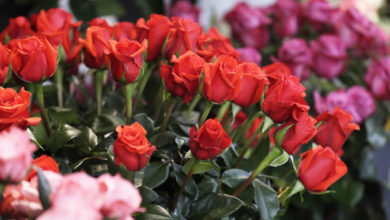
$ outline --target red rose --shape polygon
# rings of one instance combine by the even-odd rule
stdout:
[[[301,153],[302,160],[299,166],[298,172],[298,176],[300,180],[307,189],[314,192],[323,192],[331,185],[347,173],[347,167],[337,154],[332,151],[328,146],[324,149],[321,145],[314,148],[302,154]]]
[[[62,9],[58,8],[53,8],[46,11],[42,10],[37,17],[36,24],[38,33],[46,37],[53,46],[56,47],[63,42],[65,38],[68,38],[70,28],[73,26],[77,27],[81,25],[81,22],[74,23],[72,22],[73,18],[71,14]]]
[[[256,118],[252,123],[249,128],[245,135],[248,140],[250,140],[255,133],[258,128],[262,123],[264,119],[265,118]],[[255,147],[258,140],[261,134],[261,131],[256,137],[251,144],[252,147]]]
[[[98,17],[88,22],[89,27],[96,26],[101,27],[107,30],[107,32],[108,30],[110,37],[112,32],[112,28],[107,22],[107,21],[101,18]]]
[[[51,157],[46,155],[43,155],[33,160],[32,163],[36,166],[37,166],[42,170],[47,170],[52,171],[56,173],[59,173],[58,165],[56,161]],[[34,169],[32,169],[28,174],[25,179],[26,181],[30,181],[33,177],[37,175],[37,171]]]
[[[120,81],[124,78],[125,83],[133,83],[137,78],[139,74],[140,69],[143,64],[142,53],[146,50],[147,46],[146,39],[141,44],[136,41],[132,41],[123,37],[119,42],[115,41],[110,41],[111,50],[109,56],[110,64],[110,68],[113,76],[115,80]]]
[[[174,55],[171,61],[174,65],[173,67],[163,64],[161,66],[161,71],[160,76],[164,81],[166,89],[174,95],[177,96],[182,97],[184,102],[186,103],[190,101],[194,95],[198,92],[198,88],[200,83],[200,75],[203,67],[206,63],[202,58],[191,51],[189,51],[178,58]]]
[[[232,123],[231,129],[232,131],[240,126],[247,120],[247,116],[245,112],[241,110],[236,114],[236,116],[234,118],[233,125]]]
[[[136,31],[134,23],[130,22],[118,22],[113,26],[112,31],[112,32],[114,40],[119,41],[123,38],[128,38],[126,39],[132,40],[136,39]]]
[[[272,85],[279,81],[279,80],[285,76],[292,75],[291,71],[289,67],[283,63],[279,62],[275,62],[275,63],[266,66],[261,68],[261,69],[267,77],[270,83],[269,87],[272,87]]]
[[[27,18],[23,16],[17,16],[19,17],[9,19],[9,23],[5,30],[0,34],[0,41],[4,43],[7,34],[10,39],[22,39],[27,37],[33,32],[31,29],[30,24]]]
[[[172,20],[172,24],[165,48],[165,59],[171,59],[172,55],[178,54],[179,50],[181,55],[188,51],[195,51],[197,44],[199,36],[202,32],[202,28],[196,23],[185,18],[173,17]]]
[[[190,147],[192,155],[196,158],[200,160],[214,159],[217,156],[225,149],[229,147],[232,141],[229,136],[225,131],[222,126],[217,119],[208,119],[198,131],[195,126],[191,128],[190,133]]]
[[[55,72],[57,64],[57,52],[45,37],[37,37],[34,36],[24,39],[17,40],[17,42],[11,53],[10,58],[12,66],[12,70],[16,73],[17,76],[28,82],[38,82],[51,77]]]
[[[161,56],[162,50],[163,45],[169,33],[171,23],[169,19],[165,16],[157,14],[151,14],[149,20],[145,23],[144,19],[139,19],[136,24],[137,36],[137,40],[140,42],[147,38],[148,40],[148,49],[146,61],[151,61],[155,60]]]
[[[114,143],[113,149],[115,158],[116,165],[123,164],[128,170],[132,171],[136,171],[142,169],[146,164],[148,160],[156,149],[156,147],[151,145],[145,136],[147,132],[137,121],[131,125],[119,126],[116,129],[118,136]]]
[[[89,68],[100,69],[102,66],[107,60],[107,59],[104,53],[104,50],[109,48],[109,44],[108,42],[110,38],[110,34],[108,30],[104,28],[97,26],[92,26],[88,28],[87,27],[85,39],[80,39],[80,41],[83,45],[85,50],[84,57],[84,62]]]
[[[299,79],[294,76],[290,75],[281,78],[281,79],[269,88],[265,94],[265,98],[263,104],[263,110],[273,121],[277,123],[281,123],[286,121],[290,119],[298,120],[299,113],[300,114],[308,111],[310,107],[307,104],[303,97],[305,96],[305,87],[299,83]]]
[[[4,46],[0,43],[0,85],[4,84],[5,81],[9,70],[9,62],[10,64],[9,57],[9,50],[8,48]]]
[[[314,140],[317,144],[330,147],[331,149],[339,155],[343,154],[342,146],[349,136],[354,130],[360,130],[359,125],[352,123],[353,118],[348,112],[336,106],[332,114],[327,111],[316,117],[316,120],[319,122],[323,121],[323,124],[319,126],[317,134],[314,138]]]
[[[38,125],[40,121],[40,118],[30,118],[29,110],[31,94],[22,88],[19,93],[11,88],[4,88],[0,87],[0,131],[8,128],[12,126],[12,125],[16,125],[24,129],[31,125]]]
[[[233,102],[243,107],[247,107],[259,101],[264,90],[268,82],[266,75],[262,72],[260,68],[257,64],[253,63],[243,62],[238,67],[238,72],[242,72],[242,79],[241,88],[239,92],[237,97],[233,99]]]
[[[63,42],[62,43],[66,56],[65,65],[66,63],[65,67],[69,73],[73,74],[77,74],[78,72],[78,66],[81,62],[81,52],[83,45],[83,44],[79,42],[80,32],[77,26],[73,26],[71,29],[71,34],[72,38],[69,37],[69,35],[66,35]]]
[[[220,104],[227,100],[231,100],[235,98],[238,94],[241,88],[241,83],[242,73],[237,70],[237,60],[229,56],[223,55],[218,57],[214,63],[206,63],[204,70],[203,89],[203,93],[209,101],[215,102]]]
[[[281,130],[289,125],[296,124],[291,127],[287,131],[282,142],[282,148],[288,153],[292,155],[296,154],[302,145],[307,143],[314,137],[317,132],[315,125],[317,121],[313,118],[307,113],[304,113],[299,116],[297,121],[293,120],[284,124],[277,130]]]

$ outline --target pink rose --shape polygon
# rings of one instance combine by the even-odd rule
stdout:
[[[368,85],[369,86],[372,93],[375,97],[381,100],[390,100],[390,56],[386,56],[376,60],[373,60],[367,70],[365,77],[364,76],[365,81]]]
[[[16,127],[12,127],[8,130],[3,130],[0,134],[0,181],[8,181],[14,183],[16,183],[24,179],[31,164],[33,159],[31,154],[36,150],[36,146],[30,141],[30,137],[28,133]]]
[[[323,29],[331,24],[331,20],[334,15],[337,11],[337,8],[333,8],[329,3],[327,0],[309,0],[304,6],[303,13],[304,11],[304,17],[314,26],[312,27],[318,31],[319,31]]]
[[[312,67],[317,74],[326,78],[331,79],[341,75],[344,68],[344,62],[347,58],[346,47],[344,43],[338,36],[334,35],[322,35],[316,40],[310,42],[310,46],[312,53]]]
[[[104,203],[101,209],[101,213],[107,218],[113,218],[121,220],[127,219],[131,215],[136,212],[143,211],[140,207],[142,199],[137,189],[128,181],[120,177],[120,175],[112,176],[109,174],[104,174],[98,178],[102,191],[104,199]]]
[[[180,1],[176,1],[172,7],[170,13],[171,17],[179,17],[187,19],[197,23],[199,23],[199,17],[200,9],[194,5],[193,6],[189,0],[178,0]]]
[[[253,62],[260,66],[261,64],[262,57],[260,53],[255,49],[251,47],[245,47],[243,48],[237,48],[237,50],[240,54],[239,61],[244,62]]]
[[[290,37],[296,35],[297,32],[299,27],[299,23],[298,22],[301,10],[300,5],[297,1],[291,0],[278,0],[271,8],[272,14],[274,15],[275,19],[273,23],[274,28],[277,35],[281,37]]]

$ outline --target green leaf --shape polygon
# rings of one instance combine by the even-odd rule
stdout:
[[[81,152],[89,154],[91,151],[98,143],[98,138],[91,128],[87,127],[85,127],[81,129],[81,134],[76,139],[76,143],[77,149]]]
[[[124,120],[112,114],[108,115],[109,114],[103,114],[105,115],[100,115],[94,119],[92,126],[92,129],[94,132],[99,134],[106,133],[114,131],[117,126],[120,125],[124,124]]]
[[[263,133],[267,130],[274,125],[274,124],[271,118],[267,117],[264,117],[263,127],[262,129],[262,133]]]
[[[143,206],[147,204],[149,204],[157,199],[160,196],[157,193],[148,187],[144,186],[142,186],[138,188],[138,190],[140,193],[142,197],[142,204]]]
[[[169,169],[170,165],[169,163],[159,162],[153,162],[151,163],[145,167],[142,185],[148,187],[152,189],[162,184],[167,180],[169,173]]]
[[[225,216],[227,216],[239,209],[244,203],[236,197],[230,195],[224,194],[220,194],[210,193],[210,194],[192,204],[190,213],[189,217],[192,219],[219,219]]]
[[[367,141],[373,146],[378,149],[384,147],[386,143],[386,136],[385,132],[383,128],[384,127],[384,123],[386,120],[386,115],[383,111],[383,109],[377,106],[377,110],[375,114],[371,117],[365,120],[365,125],[367,133],[366,138],[367,136]]]
[[[53,153],[54,153],[59,149],[63,147],[68,142],[77,137],[81,134],[81,131],[67,124],[64,125],[55,130],[52,130],[52,133],[48,141],[49,150]]]
[[[303,184],[298,180],[297,180],[293,188],[287,197],[288,198],[304,190],[305,188]]]
[[[96,5],[94,1],[86,1],[74,0],[70,0],[69,4],[70,4],[71,9],[77,19],[80,20],[88,21],[94,19],[92,18],[97,17],[96,10]]]
[[[78,124],[81,122],[81,118],[80,117],[74,109],[66,108],[55,107],[51,107],[49,108],[48,109],[48,114],[49,116],[55,124],[59,124],[60,125],[68,123]]]
[[[205,175],[202,179],[202,181],[196,186],[198,186],[199,194],[199,198],[201,198],[209,194],[210,193],[217,193],[218,187],[218,179],[212,177],[208,175]]]
[[[43,174],[42,170],[38,167],[34,167],[37,171],[38,180],[38,184],[39,198],[44,209],[47,210],[50,206],[50,198],[51,189],[50,185],[48,181]]]
[[[229,169],[222,174],[221,182],[231,188],[235,188],[241,185],[250,175],[247,171],[239,169]]]
[[[235,145],[231,145],[228,149],[226,149],[223,153],[218,156],[221,157],[226,165],[229,167],[233,167],[238,157],[238,154],[232,146],[234,146]]]
[[[167,100],[171,95],[171,93],[169,93],[165,88],[163,91],[163,102],[166,102]]]
[[[187,184],[184,189],[184,193],[186,193],[186,194],[194,199],[197,199],[198,195],[198,191],[197,186],[192,178],[191,178]],[[177,164],[173,164],[173,165],[176,181],[178,183],[179,187],[182,185],[184,178],[185,180],[185,175],[183,171],[182,173],[182,166],[181,166]]]
[[[273,160],[269,166],[276,167],[282,166],[283,165],[288,162],[289,158],[289,154],[285,151],[283,149],[283,153],[274,160]]]
[[[193,174],[199,174],[204,173],[214,168],[219,170],[219,168],[214,165],[210,160],[202,160],[198,162],[198,163],[195,167]],[[187,161],[183,167],[183,171],[187,176],[187,174],[191,168],[196,159],[195,158],[191,158],[191,159]]]
[[[169,212],[161,206],[157,205],[150,205],[146,207],[147,212],[143,213],[141,213],[137,216],[137,220],[171,220],[172,218]]]
[[[340,204],[343,204],[351,208],[355,207],[358,202],[362,199],[364,192],[365,187],[363,183],[361,182],[353,181],[350,179],[344,179],[341,181],[335,183],[333,188],[334,188],[337,193],[334,193],[333,196]]]
[[[168,131],[164,131],[166,132],[159,133],[155,135],[150,138],[149,139],[149,140],[151,144],[156,146],[157,148],[161,148],[166,145],[172,141],[176,138],[176,135]]]
[[[235,118],[235,117],[240,110],[241,110],[241,106],[240,106],[236,104],[232,103],[232,117]]]
[[[106,104],[107,108],[111,109],[115,109],[118,112],[122,112],[125,106],[125,101],[123,97],[116,93],[110,91],[107,95],[106,100]]]
[[[256,178],[252,183],[253,187],[254,187],[255,191],[254,199],[258,209],[260,215],[262,219],[267,220],[273,220],[276,216],[280,208],[279,206],[279,202],[277,194],[271,187],[265,184]]]

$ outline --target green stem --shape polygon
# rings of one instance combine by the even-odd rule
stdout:
[[[222,120],[230,105],[230,103],[231,102],[227,101],[221,105],[218,112],[217,117],[220,122],[222,121],[220,120]]]
[[[105,72],[103,71],[97,71],[95,74],[95,79],[94,77],[95,83],[95,93],[97,109],[97,114],[99,115],[101,114],[102,104],[102,99],[103,83]]]
[[[176,207],[179,199],[184,190],[185,187],[191,178],[195,169],[199,162],[196,158],[192,165],[185,178],[183,181],[178,193],[177,194],[174,199],[172,203],[172,211],[175,210]]]
[[[42,83],[36,83],[35,85],[34,83],[36,95],[38,102],[38,106],[40,110],[46,132],[49,137],[51,133],[50,127],[50,123],[47,114],[45,106],[44,99],[43,88]]]
[[[201,116],[199,124],[199,127],[201,127],[206,120],[213,106],[213,103],[209,101],[207,101],[206,104],[205,108]]]
[[[194,109],[201,99],[201,95],[199,92],[193,99],[190,104],[190,105],[186,111],[186,113],[185,113],[187,116],[191,114],[191,113]]]
[[[58,105],[61,109],[63,106],[63,73],[62,68],[58,67],[55,74],[54,73],[55,82],[57,89],[57,93]]]
[[[142,95],[148,81],[150,77],[152,72],[153,72],[155,65],[148,65],[145,63],[144,62],[145,67],[144,71],[145,71],[144,75],[143,75],[140,83],[139,86],[134,103],[135,107],[136,106],[141,96]]]
[[[262,171],[276,158],[282,153],[282,150],[280,148],[276,147],[272,147],[271,151],[267,154],[265,158],[263,159],[252,173],[248,178],[233,194],[235,196],[237,196],[246,189],[246,188]]]
[[[160,128],[160,132],[164,132],[166,129],[170,118],[176,104],[176,100],[170,97],[168,108],[167,108],[162,125]]]
[[[246,134],[246,133],[249,129],[253,122],[256,118],[264,116],[264,113],[261,111],[257,112],[250,118],[251,119],[244,121],[246,122],[242,125],[242,129],[239,129],[237,133],[232,138],[234,142],[235,142],[239,141],[242,137],[242,136]]]
[[[161,85],[156,96],[153,101],[154,104],[156,108],[153,116],[153,119],[156,123],[159,118],[161,111],[163,103],[163,98],[164,86],[162,83]]]
[[[125,86],[125,90],[126,108],[126,124],[129,124],[131,122],[132,114],[132,107],[133,109],[132,102],[132,96],[135,89],[137,85],[136,83],[130,83],[132,84],[128,84]]]

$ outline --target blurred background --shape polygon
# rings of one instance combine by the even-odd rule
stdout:
[[[345,154],[356,156],[347,158],[347,163],[350,170],[350,174],[337,183],[334,188],[338,193],[323,195],[306,195],[304,201],[297,195],[290,204],[287,213],[280,219],[313,219],[317,220],[344,219],[368,219],[373,220],[390,219],[390,145],[387,139],[380,135],[384,127],[371,129],[373,133],[361,133],[355,136],[366,136],[370,139],[367,144],[366,139],[361,140],[357,137],[359,146],[348,146],[360,154]],[[4,29],[8,24],[9,18],[23,15],[27,17],[44,9],[60,7],[72,13],[77,20],[83,20],[83,28],[86,28],[87,22],[96,17],[101,17],[107,20],[110,25],[118,21],[131,21],[135,23],[139,17],[148,18],[151,13],[157,13],[171,15],[171,7],[178,1],[172,0],[0,0],[0,29]],[[245,2],[254,7],[266,7],[272,5],[276,0],[249,0],[245,1],[231,0],[191,0],[190,2],[199,8],[199,23],[206,29],[211,26],[217,26],[223,34],[230,36],[230,26],[223,21],[223,16],[239,2]],[[364,15],[388,33],[390,33],[390,3],[383,0],[328,0],[332,4],[348,8],[354,6]],[[390,119],[389,115],[385,111],[377,120]],[[387,130],[390,130],[390,123],[387,123]],[[375,147],[365,145],[375,143]]]

